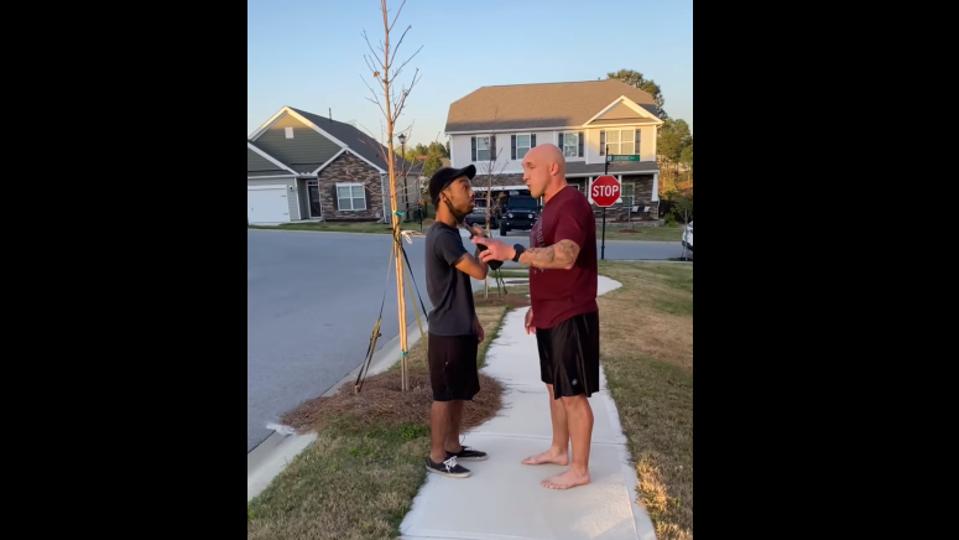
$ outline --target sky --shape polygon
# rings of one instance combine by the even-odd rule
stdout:
[[[660,85],[668,115],[685,120],[692,131],[692,0],[577,0],[486,0],[479,2],[424,0],[407,0],[391,37],[393,45],[407,26],[411,26],[398,54],[397,63],[422,48],[403,71],[399,80],[408,85],[417,67],[421,78],[410,93],[396,130],[409,129],[407,147],[436,140],[446,143],[444,131],[449,104],[483,86],[594,80],[620,69],[633,69]],[[349,122],[382,141],[386,121],[377,106],[366,99],[371,96],[363,81],[379,89],[362,56],[369,52],[361,32],[366,31],[375,49],[384,36],[379,0],[248,0],[248,135],[286,105],[326,117],[331,107],[334,120]],[[389,0],[391,19],[401,1]]]

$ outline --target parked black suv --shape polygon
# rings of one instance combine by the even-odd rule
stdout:
[[[521,195],[509,197],[501,211],[500,222],[500,236],[506,236],[510,230],[518,229],[525,230],[530,230],[538,218],[539,214],[539,209],[537,200],[529,196]]]

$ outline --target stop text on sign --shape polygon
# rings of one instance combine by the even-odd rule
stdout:
[[[619,186],[599,185],[593,185],[593,197],[609,197],[613,196],[619,192]]]

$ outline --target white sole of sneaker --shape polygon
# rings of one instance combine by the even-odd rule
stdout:
[[[449,473],[441,471],[436,470],[428,466],[426,466],[427,471],[441,476],[452,478],[465,478],[469,477],[472,473]]]
[[[481,457],[457,457],[458,462],[459,461],[484,461],[488,459],[488,456],[485,456]]]

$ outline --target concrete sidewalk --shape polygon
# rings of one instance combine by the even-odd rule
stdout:
[[[535,336],[526,334],[522,324],[526,307],[508,312],[499,336],[489,347],[484,372],[502,382],[506,388],[503,398],[504,407],[500,414],[465,434],[463,443],[489,453],[489,460],[462,463],[474,473],[467,479],[455,479],[429,474],[400,527],[402,538],[409,540],[436,539],[631,539],[653,540],[656,535],[647,513],[636,504],[636,475],[629,456],[615,404],[609,395],[601,365],[600,391],[589,399],[594,415],[590,463],[591,484],[567,490],[553,490],[542,487],[539,481],[564,471],[566,467],[555,465],[528,466],[519,463],[527,456],[546,450],[550,446],[551,432],[547,390],[540,380]],[[618,282],[599,276],[599,294],[621,287]]]

